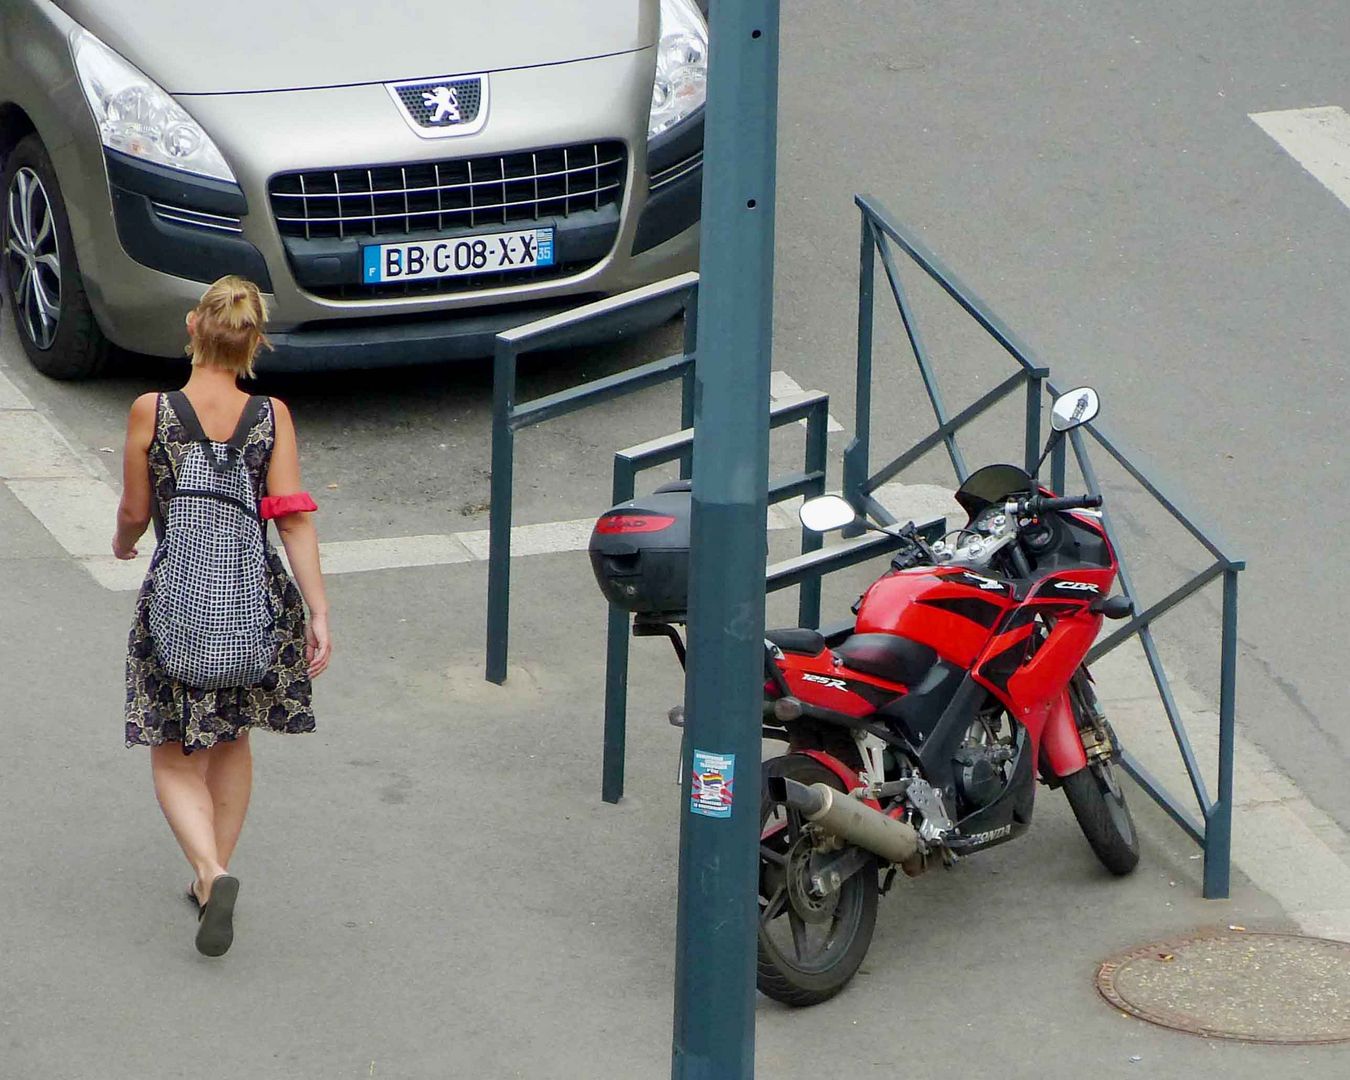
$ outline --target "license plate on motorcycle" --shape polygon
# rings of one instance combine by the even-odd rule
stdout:
[[[461,276],[502,271],[510,272],[554,265],[554,229],[549,227],[367,246],[362,251],[363,264],[362,279],[365,284],[373,284]]]

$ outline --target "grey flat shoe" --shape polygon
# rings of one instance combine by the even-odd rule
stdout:
[[[233,938],[233,914],[240,884],[232,875],[224,874],[214,879],[208,901],[199,911],[199,926],[196,936],[196,947],[203,955],[215,957],[223,955],[230,948]]]

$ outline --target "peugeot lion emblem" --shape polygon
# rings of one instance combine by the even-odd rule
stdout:
[[[425,138],[437,138],[471,134],[482,129],[487,119],[489,91],[489,82],[487,74],[474,74],[386,83],[386,87],[404,119],[418,136]]]
[[[447,123],[459,124],[462,120],[456,90],[451,86],[436,86],[433,91],[422,93],[423,102],[432,112],[429,122],[434,124]]]

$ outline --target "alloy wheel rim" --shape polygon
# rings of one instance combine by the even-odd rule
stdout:
[[[51,348],[56,336],[61,314],[61,276],[60,249],[50,200],[41,180],[30,167],[16,171],[7,194],[4,239],[5,268],[19,322],[35,346],[44,351]]]

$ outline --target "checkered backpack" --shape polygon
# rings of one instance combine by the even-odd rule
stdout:
[[[271,405],[266,397],[250,397],[232,439],[224,443],[208,440],[185,394],[169,393],[168,401],[192,444],[178,467],[163,534],[152,568],[153,590],[149,606],[149,627],[161,668],[174,680],[202,689],[249,686],[261,681],[273,659],[275,615],[266,585],[265,526],[258,514],[259,499],[242,454],[250,430]]]

